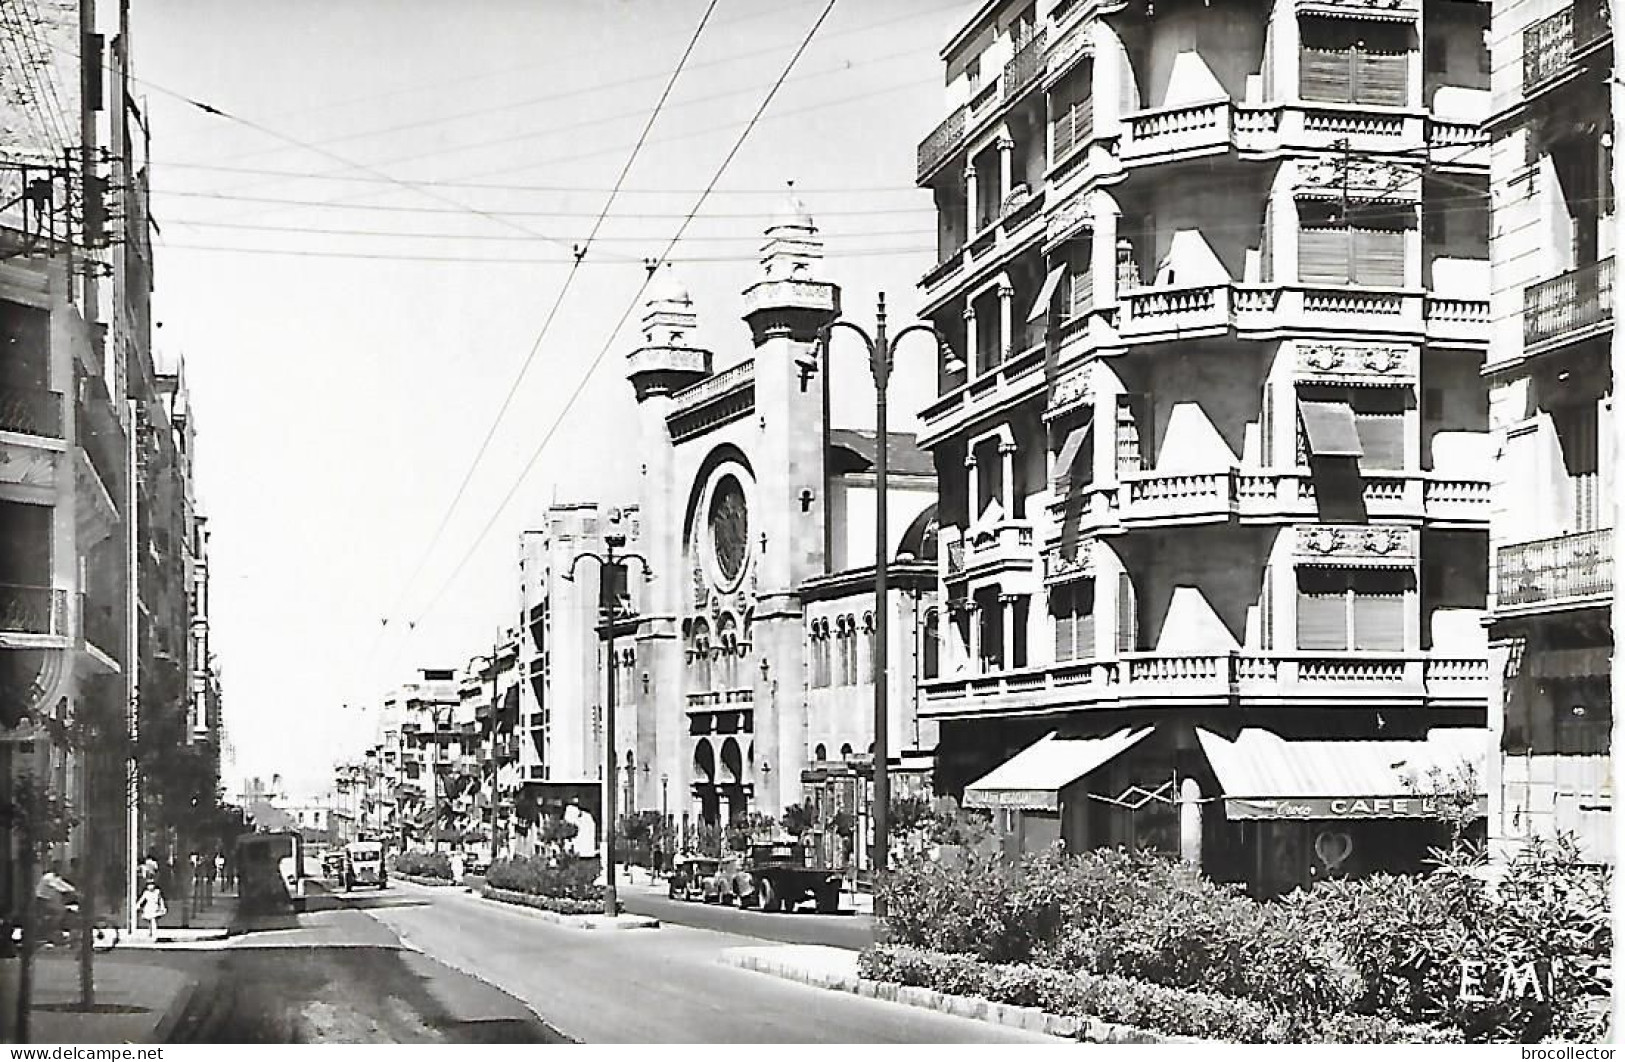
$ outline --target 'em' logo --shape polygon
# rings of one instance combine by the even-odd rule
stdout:
[[[1545,962],[1508,963],[1502,967],[1496,995],[1484,994],[1491,986],[1489,964],[1483,961],[1463,960],[1461,966],[1459,1000],[1463,1002],[1487,1003],[1526,999],[1536,1002],[1547,1002],[1552,999],[1555,975],[1552,966]]]

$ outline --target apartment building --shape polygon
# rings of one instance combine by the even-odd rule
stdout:
[[[1014,844],[1149,844],[1266,893],[1361,870],[1413,867],[1439,835],[1436,789],[1479,801],[1488,677],[1484,637],[1490,462],[1481,370],[1489,341],[1487,221],[1487,5],[1455,0],[992,0],[979,6],[943,49],[948,116],[919,146],[917,179],[938,204],[941,262],[922,279],[927,313],[965,363],[944,366],[920,441],[935,454],[940,490],[941,678],[926,683],[920,714],[940,725],[937,786],[997,812]]]
[[[1493,486],[1492,663],[1502,709],[1491,713],[1489,836],[1501,854],[1511,854],[1527,837],[1575,834],[1589,859],[1613,863],[1610,749],[1614,521],[1617,485],[1610,421],[1614,399],[1610,357],[1614,312],[1615,207],[1609,78],[1615,66],[1607,0],[1524,0],[1495,5],[1491,41],[1493,98],[1491,179],[1495,224],[1490,244],[1493,338],[1485,370],[1497,453]]]

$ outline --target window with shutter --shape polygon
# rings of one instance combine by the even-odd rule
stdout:
[[[1407,53],[1383,50],[1384,44],[1369,42],[1363,48],[1358,47],[1353,51],[1354,73],[1354,90],[1352,102],[1380,106],[1402,107],[1408,104],[1408,70],[1409,58]]]
[[[1345,285],[1353,280],[1350,258],[1351,252],[1348,228],[1338,225],[1318,224],[1306,226],[1300,230],[1298,241],[1298,279],[1305,283]]]
[[[1089,590],[1087,601],[1080,604],[1078,611],[1074,615],[1074,660],[1092,660],[1095,656],[1095,638],[1096,624],[1093,610],[1094,604],[1093,585],[1092,581],[1088,583]]]
[[[1300,96],[1307,101],[1344,103],[1352,101],[1352,78],[1351,61],[1352,49],[1348,47],[1313,47],[1306,35],[1300,58]]]
[[[1405,283],[1405,234],[1403,230],[1387,229],[1355,228],[1352,232],[1352,244],[1350,251],[1353,257],[1352,277],[1357,284],[1382,287],[1403,287]]]
[[[1052,612],[1055,628],[1055,643],[1054,660],[1059,661],[1067,661],[1073,659],[1075,632],[1075,621],[1071,603],[1070,587],[1058,587],[1051,595]]]
[[[1408,403],[1408,389],[1400,387],[1375,387],[1371,388],[1347,388],[1345,393],[1354,413],[1355,427],[1363,454],[1358,461],[1361,471],[1393,471],[1406,469],[1406,411]]]
[[[1598,407],[1594,402],[1553,408],[1551,415],[1564,466],[1574,518],[1574,529],[1578,531],[1594,530],[1604,525],[1603,499],[1600,487],[1599,459]]]
[[[1300,94],[1303,100],[1336,103],[1356,103],[1380,106],[1406,106],[1409,101],[1409,60],[1411,28],[1404,26],[1383,26],[1357,20],[1307,18],[1300,21]]]
[[[1349,648],[1348,627],[1348,582],[1344,571],[1326,569],[1307,568],[1298,570],[1297,629],[1297,648],[1301,650],[1343,650]]]
[[[1405,648],[1404,629],[1404,589],[1391,577],[1400,573],[1370,572],[1360,574],[1354,581],[1352,599],[1353,648],[1362,650],[1401,651]]]

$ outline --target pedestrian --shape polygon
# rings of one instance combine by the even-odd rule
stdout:
[[[190,854],[189,858],[190,880],[190,891],[189,902],[190,912],[193,916],[199,913],[202,900],[204,877],[203,862],[200,853],[194,850]]]
[[[156,882],[158,871],[158,862],[155,854],[150,851],[143,862],[141,867],[143,884],[150,882]]]
[[[151,938],[156,939],[158,920],[167,915],[167,906],[156,881],[152,880],[148,882],[137,904],[137,920],[147,923],[148,933]]]
[[[452,883],[457,886],[462,883],[466,867],[465,857],[461,851],[455,851],[450,858],[451,865]]]
[[[35,894],[36,901],[41,905],[36,915],[36,923],[43,931],[41,937],[49,941],[55,933],[69,929],[68,918],[69,907],[77,900],[77,889],[60,874],[61,864],[54,860],[39,881]]]
[[[213,857],[206,857],[204,863],[205,905],[212,906],[214,901],[214,893],[218,872],[218,853]]]

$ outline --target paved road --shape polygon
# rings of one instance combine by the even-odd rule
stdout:
[[[761,946],[758,940],[676,925],[653,930],[581,930],[550,923],[520,909],[487,901],[464,891],[391,884],[400,899],[426,902],[369,906],[366,913],[399,934],[404,943],[529,1003],[548,1025],[581,1042],[646,1043],[867,1043],[1056,1042],[1046,1038],[911,1007],[822,990],[723,965],[719,955],[730,946]]]
[[[662,890],[652,890],[643,886],[622,886],[621,899],[629,912],[657,917],[662,921],[776,942],[825,945],[858,951],[873,942],[873,919],[869,915],[852,913],[821,915],[808,911],[770,914],[759,910],[672,900]]]

